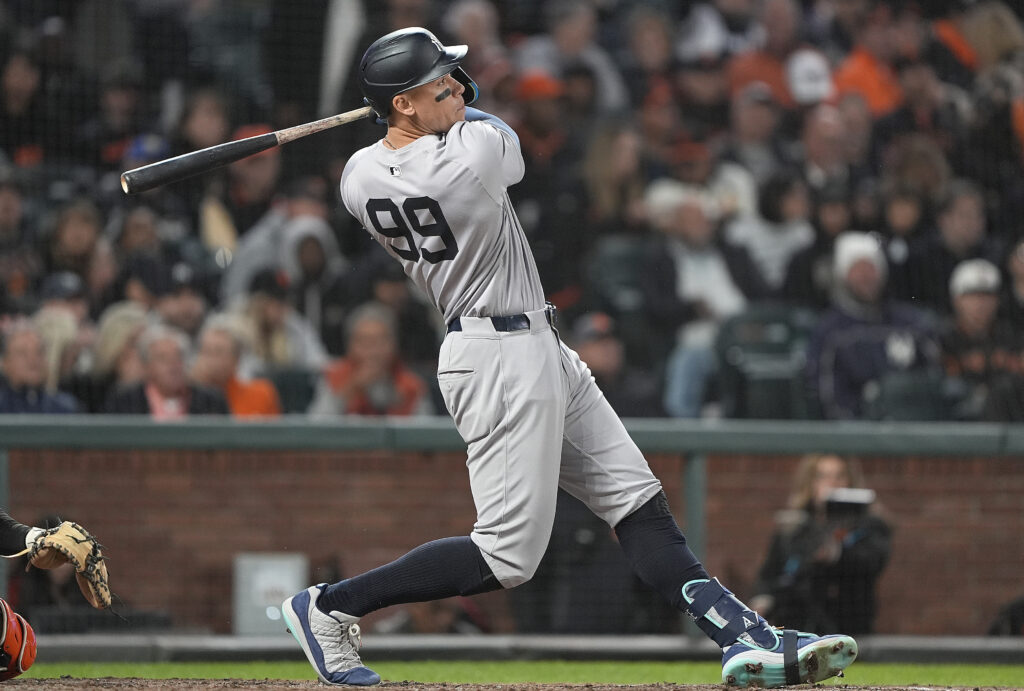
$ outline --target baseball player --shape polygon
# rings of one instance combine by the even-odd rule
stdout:
[[[344,204],[435,304],[449,327],[440,350],[437,376],[444,401],[469,449],[467,465],[478,518],[470,535],[429,542],[386,565],[335,584],[317,584],[286,600],[281,607],[288,626],[323,683],[373,686],[381,679],[359,660],[360,616],[387,606],[514,587],[532,578],[552,530],[558,486],[578,498],[613,528],[632,567],[645,582],[693,619],[723,650],[723,682],[771,687],[818,681],[839,674],[857,655],[856,641],[845,635],[824,636],[774,628],[706,573],[674,521],[661,485],[575,352],[562,343],[555,328],[554,307],[547,305],[531,251],[506,191],[523,177],[524,165],[517,134],[499,118],[465,106],[476,99],[477,87],[460,65],[468,47],[442,45],[428,30],[415,27],[387,34],[370,45],[360,63],[360,84],[368,102],[388,127],[385,137],[351,156],[340,182]]]
[[[0,508],[0,554],[10,558],[26,555],[30,563],[38,568],[50,569],[69,562],[74,567],[78,584],[89,603],[100,609],[111,606],[111,598],[100,546],[86,530],[77,524],[65,521],[60,526],[48,529],[26,526],[16,521],[5,511]],[[0,598],[0,682],[19,675],[29,668],[35,659],[36,647],[35,635],[29,623]]]

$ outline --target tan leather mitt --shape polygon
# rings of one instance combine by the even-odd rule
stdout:
[[[93,536],[76,522],[64,521],[58,527],[47,529],[35,539],[27,553],[29,564],[41,569],[52,569],[69,562],[74,568],[77,582],[87,601],[94,607],[100,609],[110,607],[111,601],[107,570],[101,550],[101,546]]]

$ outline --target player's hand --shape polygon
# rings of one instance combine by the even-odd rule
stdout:
[[[65,521],[57,527],[45,530],[33,539],[27,550],[29,565],[42,569],[53,569],[65,564],[70,564],[74,569],[77,582],[87,601],[93,606],[100,609],[111,606],[111,595],[108,583],[108,575],[101,550],[101,546],[93,536],[81,526],[76,523]]]

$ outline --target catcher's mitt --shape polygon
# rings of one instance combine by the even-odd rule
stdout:
[[[108,581],[108,576],[100,545],[92,535],[77,523],[64,521],[58,527],[45,530],[33,542],[27,553],[29,563],[41,569],[51,569],[68,562],[74,567],[78,584],[84,596],[92,606],[101,609],[111,606],[111,596]]]

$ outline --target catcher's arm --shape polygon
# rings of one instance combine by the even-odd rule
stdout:
[[[77,582],[87,601],[96,608],[102,609],[111,606],[111,596],[108,581],[108,577],[101,546],[91,534],[77,523],[64,521],[58,527],[49,529],[31,528],[26,537],[26,549],[14,555],[4,555],[10,558],[26,555],[30,565],[42,569],[52,569],[69,562],[74,569]]]

